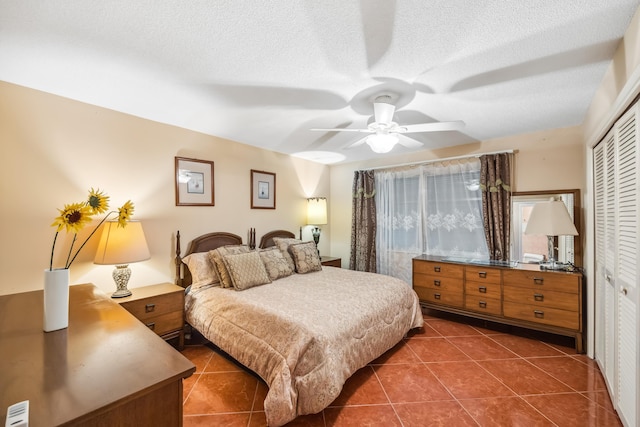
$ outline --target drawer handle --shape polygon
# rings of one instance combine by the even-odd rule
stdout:
[[[536,318],[544,318],[544,313],[543,311],[535,310],[534,309],[534,314]]]
[[[151,330],[155,330],[155,322],[149,322],[151,323],[147,323],[146,326]]]
[[[147,313],[155,311],[155,304],[151,303],[145,305],[145,312]]]
[[[487,273],[483,271],[479,271],[481,272],[478,272],[479,277],[481,278],[485,278],[487,277]]]
[[[440,285],[441,287],[441,283],[440,280],[434,280],[434,285],[439,287]]]
[[[534,299],[535,301],[539,301],[539,302],[544,300],[544,295],[542,294],[534,294]]]
[[[479,301],[479,307],[484,308],[486,308],[487,304],[485,301]]]
[[[539,277],[534,277],[533,280],[535,284],[542,285],[544,280],[543,278]]]
[[[437,293],[435,293],[434,296],[435,299],[439,300],[441,298],[441,294]]]
[[[485,293],[487,292],[487,288],[483,286],[480,286],[478,289],[480,293]]]
[[[441,272],[441,267],[439,266],[434,266],[434,271],[437,272]]]

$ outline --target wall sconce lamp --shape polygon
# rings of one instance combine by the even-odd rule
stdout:
[[[554,247],[554,236],[568,235],[577,236],[578,232],[568,212],[565,204],[560,200],[552,200],[551,201],[536,203],[532,210],[525,230],[525,234],[542,235],[546,235],[548,239],[548,263],[541,264],[541,269],[555,270],[562,269],[564,267],[556,262]]]
[[[317,197],[313,198],[307,198],[307,224],[315,226],[312,230],[313,239],[317,247],[320,237],[320,229],[317,225],[323,225],[327,224],[327,212],[326,197]]]
[[[131,275],[131,271],[127,264],[143,261],[150,258],[150,254],[140,221],[128,221],[126,227],[120,227],[117,221],[108,221],[104,223],[98,247],[94,261],[94,264],[103,265],[116,265],[112,275],[118,289],[112,294],[112,298],[119,298],[131,295],[131,291],[126,288]]]

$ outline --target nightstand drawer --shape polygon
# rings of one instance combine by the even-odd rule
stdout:
[[[184,302],[184,296],[178,296],[170,293],[122,303],[123,307],[137,318],[143,322],[145,322],[149,319],[164,314],[174,312],[182,313]]]
[[[182,312],[173,312],[158,316],[147,319],[142,321],[146,326],[157,334],[161,336],[167,333],[182,329],[184,325],[183,323]]]
[[[341,258],[332,257],[328,256],[322,256],[321,259],[321,265],[324,266],[329,266],[334,267],[341,268]]]

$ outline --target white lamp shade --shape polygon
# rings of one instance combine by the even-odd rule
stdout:
[[[373,152],[382,154],[391,151],[391,150],[399,140],[398,135],[386,134],[374,134],[367,137],[366,142],[369,145]]]
[[[150,254],[143,231],[141,223],[137,221],[129,221],[125,227],[119,227],[117,221],[108,221],[103,224],[102,232],[94,261],[95,264],[104,265],[123,265],[146,260],[150,258]]]
[[[574,236],[579,235],[563,201],[555,201],[542,202],[536,203],[532,210],[526,227],[525,234],[534,235],[558,236],[567,235],[572,235]]]
[[[322,225],[327,224],[327,209],[326,198],[322,197],[317,198],[308,198],[307,215],[307,225]]]

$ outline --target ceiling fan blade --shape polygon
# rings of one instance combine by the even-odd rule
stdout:
[[[344,147],[343,149],[347,150],[350,149],[357,147],[366,143],[368,136],[363,138],[362,138]]]
[[[341,131],[348,132],[354,132],[373,133],[369,130],[367,129],[363,129],[343,128],[334,128],[328,129],[318,128],[309,129],[312,131],[336,132],[343,132]]]
[[[374,112],[375,122],[387,124],[393,122],[393,115],[395,110],[395,106],[384,102],[375,102],[374,105]]]
[[[398,138],[399,138],[398,143],[403,146],[407,148],[418,148],[423,146],[423,143],[411,138],[401,134],[397,134]]]
[[[450,121],[448,122],[439,122],[419,124],[412,125],[400,126],[398,132],[403,133],[425,132],[442,131],[451,131],[463,129],[466,124],[462,121]]]

